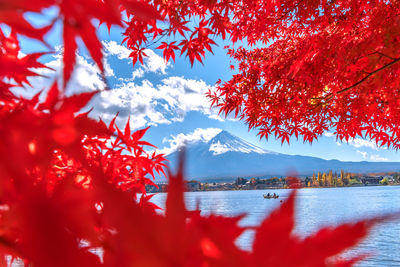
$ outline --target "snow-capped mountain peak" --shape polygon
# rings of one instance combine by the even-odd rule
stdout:
[[[314,157],[295,155],[288,155],[265,150],[225,131],[217,131],[218,129],[214,129],[212,134],[202,135],[202,138],[192,138],[185,144],[187,161],[186,162],[187,169],[186,176],[189,179],[208,179],[212,178],[217,180],[224,177],[229,177],[233,179],[240,177],[269,176],[280,176],[287,175],[288,170],[297,170],[299,175],[310,175],[317,171],[339,171],[343,169],[350,172],[356,172],[360,173],[394,171],[400,169],[400,162],[344,162],[336,160],[326,160]],[[179,151],[184,146],[180,146],[167,156],[173,172],[176,172],[175,166],[177,166]]]
[[[268,154],[273,152],[265,150],[259,147],[247,142],[240,138],[233,135],[226,131],[222,131],[218,134],[208,142],[209,147],[209,151],[213,152],[213,156],[218,155],[228,152],[256,153],[261,154]]]

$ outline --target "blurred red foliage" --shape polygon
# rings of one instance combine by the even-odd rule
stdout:
[[[230,1],[154,1],[153,5],[145,1],[125,0],[41,0],[37,1],[17,0],[0,0],[0,22],[11,26],[11,34],[7,37],[0,27],[0,140],[0,265],[7,265],[8,259],[22,259],[26,265],[51,267],[56,266],[349,266],[363,258],[363,255],[346,261],[334,257],[357,244],[380,219],[365,220],[322,229],[304,240],[293,234],[295,190],[287,200],[255,229],[255,237],[251,251],[246,251],[237,246],[235,241],[247,228],[237,225],[242,216],[232,218],[215,215],[202,216],[200,211],[190,212],[186,209],[183,197],[183,162],[176,175],[170,175],[168,195],[164,214],[155,211],[159,208],[151,202],[151,195],[146,194],[145,185],[153,185],[154,172],[163,173],[164,161],[163,155],[145,152],[144,147],[152,145],[142,140],[148,128],[132,132],[128,121],[124,130],[119,129],[113,119],[109,125],[89,118],[87,113],[78,113],[96,93],[84,93],[66,97],[64,91],[75,64],[76,38],[80,37],[99,68],[103,72],[101,45],[92,22],[93,18],[110,25],[122,25],[121,11],[126,10],[129,20],[125,33],[128,47],[133,49],[132,59],[142,61],[143,51],[136,46],[148,38],[146,34],[151,33],[155,39],[158,35],[179,33],[183,36],[190,30],[182,19],[194,12],[202,18],[189,37],[178,43],[163,43],[158,49],[164,49],[164,57],[175,59],[174,49],[186,52],[192,65],[195,60],[201,61],[205,53],[215,43],[208,37],[213,32],[224,37],[227,32],[237,39],[235,32],[229,25],[227,15],[221,15],[230,5]],[[38,12],[50,6],[57,6],[63,25],[64,54],[63,89],[54,83],[46,93],[42,92],[29,99],[15,96],[10,90],[14,87],[29,85],[28,77],[40,75],[33,69],[47,67],[38,61],[44,53],[21,54],[17,34],[21,34],[44,42],[43,36],[53,26],[53,22],[43,28],[34,28],[23,16],[24,12]],[[170,28],[159,30],[156,21],[168,17]],[[211,22],[204,19],[206,12],[212,12]],[[39,95],[44,93],[44,100],[40,101]]]

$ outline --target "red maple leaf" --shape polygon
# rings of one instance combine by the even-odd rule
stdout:
[[[69,80],[75,64],[75,54],[77,47],[76,38],[80,37],[86,46],[90,54],[102,73],[104,72],[103,62],[102,47],[101,43],[97,37],[96,30],[91,21],[95,18],[99,19],[101,22],[105,22],[110,24],[121,25],[120,14],[115,6],[113,6],[111,1],[84,0],[82,1],[75,0],[67,1],[63,0],[60,5],[60,15],[63,19],[64,58],[63,57],[64,68],[63,72],[64,76],[64,88]]]
[[[13,31],[38,40],[43,41],[43,36],[48,32],[51,27],[53,27],[52,23],[48,26],[39,29],[32,26],[24,17],[24,12],[39,12],[43,9],[55,4],[55,0],[40,0],[36,1],[18,0],[11,1],[5,0],[1,0],[0,3],[1,8],[0,11],[0,22],[9,25]]]
[[[175,54],[174,50],[179,50],[179,48],[176,44],[175,46],[176,41],[175,41],[168,44],[166,42],[162,42],[162,44],[156,49],[163,49],[163,56],[166,62],[168,62],[171,57],[175,63]]]

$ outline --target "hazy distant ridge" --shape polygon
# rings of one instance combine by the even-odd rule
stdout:
[[[300,175],[310,175],[314,172],[331,170],[339,172],[342,169],[351,172],[364,173],[388,171],[400,171],[400,162],[347,162],[336,160],[325,160],[320,158],[307,156],[281,154],[263,149],[231,134],[226,131],[222,131],[208,142],[199,141],[186,146],[187,154],[186,174],[189,179],[216,178],[223,177],[254,176],[266,175],[270,176],[275,175],[280,176],[285,175],[290,171],[296,171]],[[171,166],[175,167],[178,152],[176,151],[167,156]]]

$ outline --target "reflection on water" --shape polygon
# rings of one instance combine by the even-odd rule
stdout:
[[[299,190],[296,212],[296,233],[302,236],[308,235],[314,232],[320,227],[372,216],[394,212],[400,212],[400,186],[369,187],[306,189]],[[279,205],[279,200],[286,197],[290,190],[280,189],[274,190],[227,191],[211,192],[190,192],[185,194],[186,203],[189,209],[194,209],[199,201],[202,214],[214,213],[227,216],[232,216],[247,213],[246,217],[241,221],[241,225],[257,225],[273,210]],[[400,266],[400,221],[385,223],[374,229],[369,237],[354,251],[349,251],[348,255],[357,252],[375,252],[374,256],[363,262],[358,266]],[[249,230],[239,238],[238,244],[245,249],[251,249],[252,234]],[[163,208],[166,194],[158,194],[152,199]],[[280,194],[280,199],[264,199],[262,195],[269,192]]]

